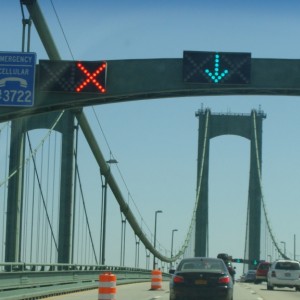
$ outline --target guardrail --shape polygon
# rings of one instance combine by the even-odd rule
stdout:
[[[38,299],[47,296],[56,295],[90,289],[98,287],[98,275],[105,272],[111,272],[117,276],[117,285],[129,283],[148,281],[151,282],[151,271],[143,269],[112,266],[82,265],[60,264],[36,264],[14,263],[0,263],[0,299],[12,300],[29,299]],[[168,280],[171,276],[163,272],[163,280]]]

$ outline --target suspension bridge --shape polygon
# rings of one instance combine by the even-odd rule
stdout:
[[[1,126],[0,130],[1,148],[2,167],[1,192],[2,205],[1,210],[1,274],[13,272],[50,271],[82,270],[93,275],[101,270],[113,268],[118,272],[122,268],[123,272],[143,272],[159,267],[166,271],[169,265],[186,255],[209,256],[208,200],[209,140],[221,135],[232,134],[251,140],[251,159],[246,234],[244,252],[241,256],[250,262],[248,268],[254,268],[253,261],[279,256],[287,258],[276,240],[275,235],[272,231],[263,194],[261,171],[262,161],[262,122],[266,115],[260,110],[254,110],[249,114],[214,114],[208,109],[202,109],[196,112],[199,122],[197,173],[197,182],[194,208],[189,217],[190,223],[181,247],[176,252],[156,247],[156,236],[143,221],[142,216],[138,215],[122,192],[113,172],[115,168],[119,171],[115,157],[111,155],[110,159],[106,160],[82,107],[94,105],[148,99],[206,95],[223,95],[236,94],[251,95],[267,94],[300,95],[300,87],[291,78],[299,76],[298,71],[291,72],[290,65],[300,61],[250,59],[252,67],[252,82],[242,88],[233,84],[227,86],[206,84],[190,86],[181,79],[183,59],[149,59],[132,61],[107,61],[111,71],[108,75],[110,84],[109,91],[105,94],[98,95],[93,94],[88,98],[79,93],[51,92],[45,88],[48,79],[42,78],[42,74],[51,67],[44,67],[48,63],[41,62],[37,67],[37,75],[35,91],[36,98],[34,106],[17,109],[9,107],[1,107],[0,114]],[[88,202],[85,197],[78,160],[81,142],[78,137],[80,131],[92,155],[93,163],[99,170],[99,177],[95,188],[101,199],[100,221],[98,226],[90,220]],[[121,220],[120,263],[118,267],[107,266],[106,261],[107,246],[105,242],[110,231],[106,226],[107,198],[108,188],[119,206]],[[29,33],[32,20],[49,57],[50,64],[54,61],[66,64],[62,61],[37,1],[21,1],[21,6],[29,11],[30,18],[23,21],[24,28],[23,33],[26,41],[26,25]],[[134,266],[125,266],[126,229],[128,223],[136,239]],[[42,129],[38,145],[33,146],[29,131]],[[146,255],[146,267],[141,269],[140,261],[140,245],[144,247]],[[124,83],[120,78],[132,79],[132,84]],[[265,248],[262,255],[262,240],[267,241]],[[266,228],[263,237],[261,226],[263,222]],[[23,41],[23,52],[29,50]],[[289,71],[289,80],[284,74]],[[152,255],[153,265],[149,263]]]

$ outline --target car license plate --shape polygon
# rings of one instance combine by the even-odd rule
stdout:
[[[291,273],[285,273],[285,277],[291,277]]]
[[[199,279],[198,278],[195,282],[196,285],[206,285],[207,284],[207,280]]]

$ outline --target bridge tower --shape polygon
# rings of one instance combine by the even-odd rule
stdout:
[[[16,173],[9,181],[8,185],[7,206],[6,236],[5,251],[5,262],[20,262],[22,239],[22,222],[24,179],[24,168],[19,166],[24,165],[25,141],[25,133],[31,130],[43,128],[50,129],[59,117],[60,112],[52,112],[50,113],[42,114],[31,117],[25,117],[12,121],[9,168],[9,174]],[[59,223],[59,232],[57,244],[58,263],[71,263],[72,249],[72,222],[74,169],[75,117],[74,113],[70,110],[64,112],[53,130],[60,132],[62,136],[62,144],[60,194]]]
[[[209,158],[209,151],[210,139],[216,137],[223,135],[237,135],[249,139],[251,143],[250,164],[250,173],[248,199],[248,250],[249,260],[260,259],[261,211],[261,206],[262,194],[260,182],[262,147],[262,122],[266,115],[261,111],[252,110],[251,114],[212,114],[209,109],[202,109],[195,113],[199,120],[198,147],[197,180],[197,190],[198,204],[196,213],[195,230],[195,256],[208,256],[208,192]]]

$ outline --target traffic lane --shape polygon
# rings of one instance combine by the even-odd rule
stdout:
[[[162,288],[158,290],[151,290],[151,282],[138,283],[132,284],[118,285],[116,293],[116,299],[121,300],[152,300],[150,299],[169,300],[169,281],[162,281]],[[98,299],[98,289],[94,289],[92,290],[86,291],[58,296],[43,298],[46,300],[93,300]]]
[[[259,285],[248,283],[240,283],[238,282],[234,284],[234,300],[292,300],[299,299],[300,295],[300,292],[295,292],[295,290],[286,288],[280,289],[274,289],[274,291],[268,291],[265,283]],[[169,300],[169,282],[165,280],[162,284],[162,289],[156,290],[151,290],[151,282],[133,284],[119,285],[117,286],[116,299],[121,300]],[[92,290],[59,296],[44,298],[50,300],[93,300],[98,299],[98,289],[94,289]]]
[[[267,290],[267,287],[265,283],[260,284],[242,283],[236,283],[235,286],[235,290],[234,294],[235,296],[234,300],[289,300],[293,300],[297,299],[299,300],[300,296],[300,292],[296,292],[295,289],[283,288],[276,288],[272,291]]]

